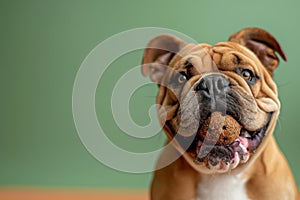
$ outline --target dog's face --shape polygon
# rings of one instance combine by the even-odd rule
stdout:
[[[227,172],[236,168],[242,169],[263,151],[264,146],[273,131],[280,107],[276,86],[272,79],[273,71],[278,66],[279,60],[275,53],[276,51],[286,60],[285,56],[278,43],[273,36],[263,30],[255,28],[248,28],[231,36],[229,42],[219,43],[213,46],[206,44],[187,44],[174,36],[162,35],[155,38],[148,44],[143,61],[143,75],[150,75],[151,79],[159,85],[159,92],[157,97],[158,113],[161,123],[169,139],[175,138],[175,145],[181,152],[185,151],[184,156],[197,170],[204,173]],[[233,139],[229,140],[230,131],[234,129],[234,125],[226,122],[227,117],[233,119],[235,126],[239,126],[238,132]],[[220,117],[214,121],[221,121],[217,131],[212,130],[215,124],[207,125],[207,119],[212,120],[215,115]],[[201,133],[204,126],[208,126],[204,137]],[[219,142],[221,133],[223,142]]]

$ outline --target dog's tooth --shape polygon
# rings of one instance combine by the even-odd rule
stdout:
[[[245,138],[251,138],[251,136],[248,131],[244,130],[243,129],[240,135],[241,136]]]
[[[240,135],[242,137],[244,137],[246,131],[242,129]]]
[[[249,132],[246,131],[245,136],[243,137],[247,138],[251,138],[251,134],[250,136]]]

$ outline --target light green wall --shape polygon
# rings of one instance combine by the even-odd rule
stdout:
[[[201,42],[213,43],[226,40],[230,34],[246,27],[258,26],[270,31],[280,41],[290,61],[281,64],[275,75],[275,79],[279,87],[282,111],[275,134],[282,149],[290,163],[299,185],[300,181],[299,112],[300,95],[299,91],[300,81],[299,53],[300,19],[300,1],[292,0],[243,1],[237,0],[199,1],[140,1],[50,1],[39,0],[15,1],[1,0],[0,5],[0,65],[1,73],[0,84],[1,90],[0,113],[0,186],[13,185],[87,187],[148,187],[151,179],[151,174],[134,175],[118,172],[102,165],[91,156],[82,145],[76,132],[72,116],[71,103],[73,81],[81,63],[88,53],[100,42],[112,35],[131,28],[150,26],[170,28],[184,33]],[[110,137],[115,142],[127,147],[130,151],[135,144],[138,150],[145,151],[162,145],[164,136],[153,137],[150,142],[140,143],[136,141],[128,142],[113,122],[109,108],[110,103],[109,98],[104,98],[102,105],[96,105],[99,116],[106,116],[102,123],[108,132],[114,133]],[[96,99],[110,95],[113,85],[121,75],[133,66],[140,64],[142,52],[137,51],[115,62],[107,72],[102,84],[97,91]],[[136,109],[132,109],[132,115],[137,123],[144,124],[148,122],[147,106],[154,104],[156,87],[152,85],[139,90],[131,102]]]

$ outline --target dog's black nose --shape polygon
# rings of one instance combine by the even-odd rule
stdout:
[[[225,96],[229,87],[230,83],[224,76],[217,74],[213,74],[203,77],[195,88],[195,91],[200,92],[206,97],[208,98],[212,98],[221,97]]]

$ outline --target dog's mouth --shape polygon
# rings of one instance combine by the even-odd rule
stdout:
[[[199,130],[203,127],[200,126],[197,134],[190,137],[184,137],[179,134],[176,134],[175,137],[181,146],[191,155],[194,160],[195,164],[201,165],[211,170],[214,170],[220,172],[225,172],[231,170],[235,168],[241,163],[246,163],[259,146],[263,140],[265,136],[270,123],[272,117],[272,113],[269,113],[267,121],[265,125],[261,128],[255,131],[250,131],[242,127],[241,128],[238,135],[232,142],[228,143],[220,143],[216,141],[211,141],[206,139],[199,134]]]

